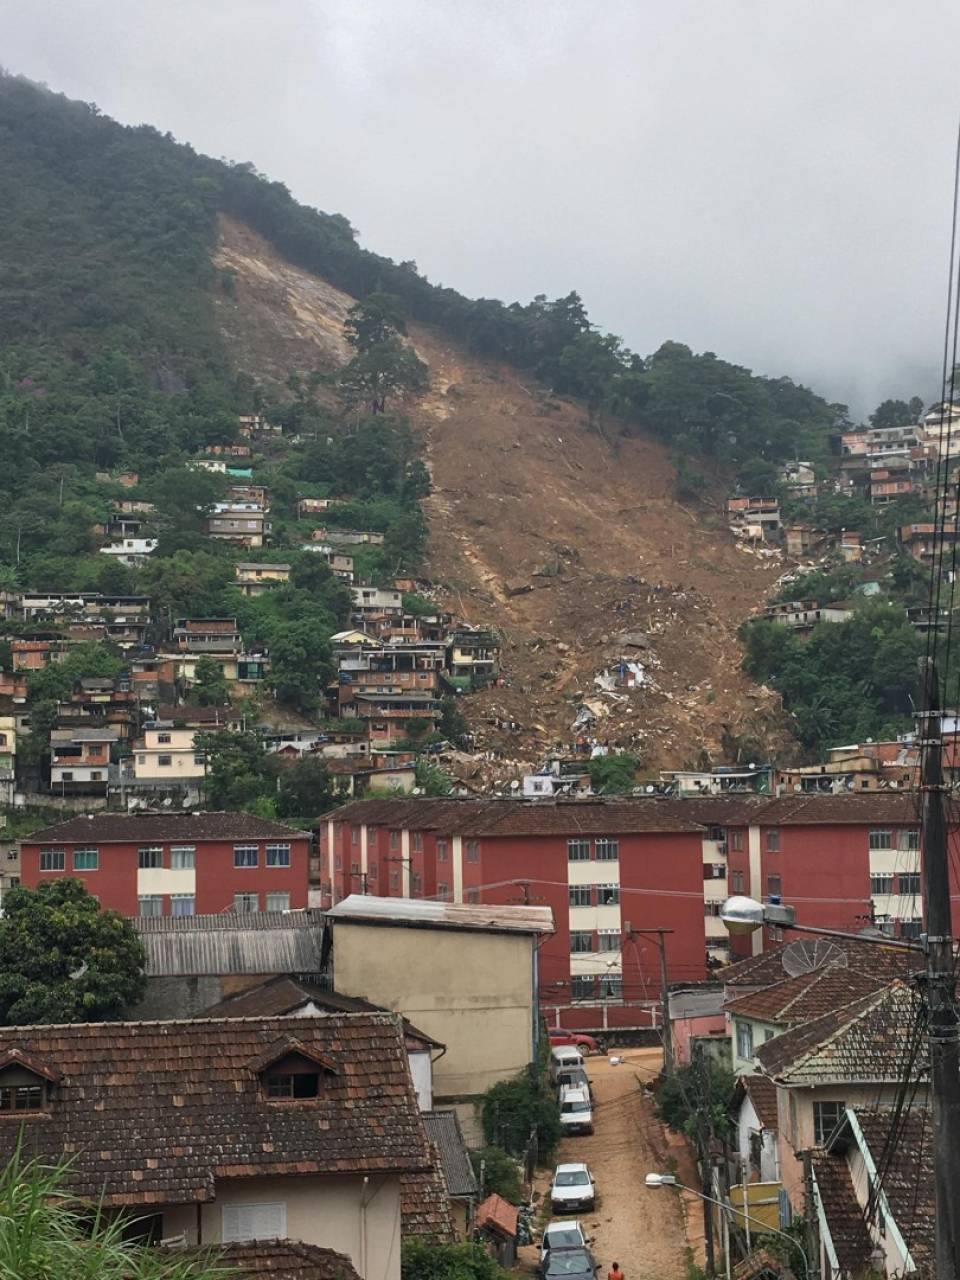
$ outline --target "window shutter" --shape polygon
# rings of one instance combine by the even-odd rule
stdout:
[[[286,1202],[275,1203],[224,1205],[222,1210],[223,1236],[224,1243],[263,1239],[286,1239]]]

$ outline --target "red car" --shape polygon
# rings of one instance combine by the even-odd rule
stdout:
[[[566,1045],[574,1045],[580,1049],[586,1054],[604,1052],[603,1048],[599,1041],[592,1035],[578,1031],[570,1031],[563,1029],[549,1029],[548,1034],[551,1047]]]

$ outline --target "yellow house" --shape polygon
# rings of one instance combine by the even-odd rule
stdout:
[[[235,567],[235,575],[237,583],[243,593],[248,596],[258,596],[271,587],[288,583],[291,575],[291,565],[286,563],[276,563],[236,562]]]
[[[448,1049],[434,1065],[434,1106],[456,1109],[469,1142],[478,1132],[475,1103],[490,1086],[514,1077],[535,1059],[539,1033],[538,980],[538,947],[555,926],[550,907],[483,905],[351,895],[332,908],[328,916],[332,929],[334,979],[337,992],[360,996],[400,1013]]]
[[[195,749],[195,729],[176,727],[168,721],[145,725],[143,738],[134,745],[134,780],[141,782],[175,782],[188,779],[202,779],[205,775],[204,757]]]

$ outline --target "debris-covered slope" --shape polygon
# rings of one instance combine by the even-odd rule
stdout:
[[[426,506],[431,530],[427,572],[444,590],[452,608],[474,623],[494,626],[504,634],[504,685],[471,698],[468,711],[482,745],[498,745],[514,758],[535,759],[550,743],[571,741],[578,733],[635,745],[650,765],[683,763],[704,748],[720,760],[723,744],[782,732],[773,697],[742,676],[736,627],[763,599],[776,570],[734,545],[722,521],[719,494],[706,493],[694,508],[676,501],[672,468],[665,446],[643,438],[612,445],[588,428],[585,413],[507,368],[475,360],[430,331],[413,328],[411,338],[430,368],[431,391],[413,413],[423,432],[435,489]],[[352,298],[281,259],[263,239],[232,220],[222,219],[216,264],[232,273],[236,287],[217,304],[224,336],[241,368],[279,381],[288,372],[330,367],[343,358],[342,321]],[[521,729],[503,730],[494,721],[515,723]]]

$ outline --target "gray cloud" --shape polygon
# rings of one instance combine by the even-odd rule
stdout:
[[[960,6],[947,0],[607,0],[602,4],[570,0],[289,0],[0,0],[3,64],[129,122],[147,121],[212,154],[250,160],[309,204],[348,215],[367,245],[397,258],[414,258],[430,278],[473,293],[510,299],[580,290],[595,321],[645,353],[672,337],[774,375],[788,373],[866,413],[885,395],[935,394],[938,380],[957,108],[955,52],[960,45]]]

